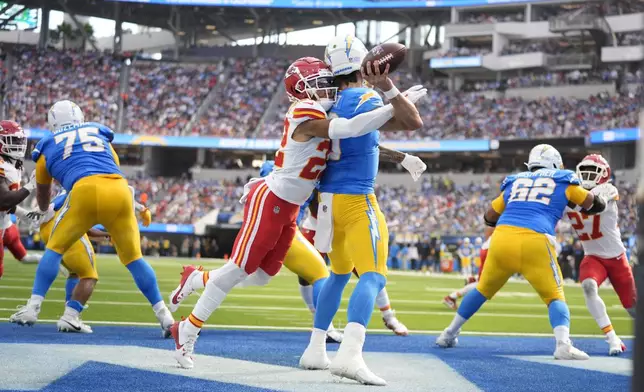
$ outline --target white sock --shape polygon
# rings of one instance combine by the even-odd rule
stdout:
[[[32,295],[29,300],[29,304],[35,306],[41,306],[42,302],[44,301],[44,297],[39,295]]]
[[[610,319],[607,313],[605,303],[598,294],[598,288],[596,282],[590,279],[586,279],[582,284],[586,304],[589,311],[597,323],[600,329],[608,336],[609,331],[613,331]]]
[[[556,327],[553,330],[554,334],[557,344],[561,343],[570,344],[570,340],[569,338],[570,332],[569,327],[561,325]]]
[[[204,288],[205,286],[205,282],[203,281],[208,281],[210,277],[210,274],[215,271],[202,271],[194,275],[191,281],[191,285],[194,290],[200,290]]]
[[[66,315],[72,317],[79,317],[79,315],[80,313],[76,310],[70,307],[66,306],[65,308],[64,315]]]
[[[166,306],[163,300],[162,300],[152,306],[152,308],[155,314],[157,314],[164,309],[166,309]]]
[[[206,286],[202,294],[199,298],[188,320],[193,317],[202,322],[206,322],[211,315],[221,304],[228,294],[216,286],[214,282],[209,281]],[[196,325],[192,322],[188,322],[187,326],[194,326],[197,330],[201,329],[202,325]]]
[[[381,312],[383,319],[387,320],[395,315],[393,311],[390,309],[385,309],[387,310],[382,310]]]
[[[301,296],[307,306],[312,313],[316,312],[315,311],[315,305],[313,302],[313,286],[311,285],[304,286],[300,285],[299,287]]]
[[[346,325],[344,332],[344,337],[339,349],[338,350],[338,356],[342,354],[347,354],[347,352],[360,353],[362,352],[362,350],[366,336],[366,330],[365,326],[355,322],[351,322]]]
[[[462,297],[466,295],[477,287],[478,282],[474,282],[467,285],[462,289],[457,292],[460,293],[459,297]]]
[[[321,330],[322,329],[313,328],[310,341],[310,345],[315,346],[322,347],[326,348],[326,337],[327,331]]]
[[[378,308],[383,312],[390,309],[391,307],[390,302],[386,288],[382,287],[384,288],[377,294],[375,301]]]
[[[457,333],[465,323],[467,320],[457,313],[454,317],[451,323],[447,328],[448,333],[453,334]]]

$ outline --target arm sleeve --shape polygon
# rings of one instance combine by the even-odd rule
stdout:
[[[589,192],[585,190],[585,189],[578,185],[569,185],[566,189],[565,193],[568,200],[572,202],[577,205],[583,204]]]
[[[493,210],[499,214],[502,214],[505,208],[506,203],[505,205],[504,193],[501,193],[497,198],[492,201],[491,206]]]
[[[116,164],[116,165],[120,167],[120,160],[117,153],[116,152],[111,144],[110,143],[110,148],[114,161]]]
[[[46,184],[51,184],[53,180],[47,169],[46,164],[46,159],[44,155],[40,155],[36,163],[36,180],[37,184],[48,185]]]

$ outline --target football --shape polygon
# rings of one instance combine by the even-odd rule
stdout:
[[[403,62],[406,56],[407,48],[403,45],[399,43],[385,43],[376,46],[372,49],[369,52],[363,61],[362,67],[366,67],[368,62],[373,63],[378,60],[380,71],[382,74],[389,63],[389,74],[393,73]]]

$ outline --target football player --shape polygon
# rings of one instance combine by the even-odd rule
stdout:
[[[38,254],[28,253],[21,241],[19,230],[17,226],[13,222],[10,215],[6,215],[0,227],[3,231],[3,236],[2,241],[4,245],[19,262],[26,264],[35,264],[39,262],[42,256]]]
[[[478,269],[478,277],[468,277],[466,281],[466,285],[461,289],[451,293],[443,299],[443,304],[453,310],[457,310],[458,306],[457,302],[459,298],[463,297],[477,287],[477,282],[480,278],[487,255],[491,236],[494,230],[491,226],[485,229],[485,234],[486,240],[481,245],[479,253],[479,257],[480,263]]]
[[[26,210],[16,206],[26,199],[35,188],[36,184],[33,172],[29,181],[21,187],[22,174],[23,168],[23,160],[26,152],[27,144],[27,139],[21,126],[13,121],[4,120],[0,122],[0,219],[4,227],[7,220],[11,223],[10,213],[15,211],[19,215]],[[0,237],[0,279],[3,274],[4,245]]]
[[[587,307],[600,328],[606,336],[609,346],[609,355],[620,355],[626,348],[614,329],[606,311],[606,307],[598,292],[598,288],[608,277],[623,306],[631,316],[635,316],[636,289],[632,272],[625,254],[626,250],[622,242],[618,219],[618,210],[617,201],[619,197],[617,188],[611,184],[611,169],[605,158],[597,154],[592,154],[585,157],[577,166],[577,174],[584,188],[597,195],[602,195],[607,201],[607,208],[599,214],[593,215],[587,215],[577,209],[568,209],[566,215],[582,244],[584,251],[584,257],[580,266],[579,280],[582,286]]]
[[[31,320],[36,320],[45,296],[56,277],[64,254],[94,226],[100,224],[105,228],[112,238],[120,260],[130,272],[137,286],[150,303],[157,319],[166,335],[174,321],[161,296],[154,270],[142,257],[138,224],[135,214],[133,195],[119,168],[119,158],[111,145],[114,135],[111,129],[102,124],[84,121],[84,116],[79,106],[67,99],[55,103],[48,112],[48,123],[52,133],[40,140],[32,153],[32,158],[36,163],[37,200],[40,214],[46,214],[50,206],[52,180],[56,179],[68,193],[54,220],[46,250],[37,269],[31,297],[26,305],[11,317],[15,323],[27,324]],[[81,260],[93,279],[98,278],[90,257]],[[80,314],[84,308],[79,301],[69,301],[68,306]]]
[[[461,268],[461,274],[467,277],[472,276],[472,267],[474,252],[474,248],[469,237],[463,239],[462,243],[459,247],[457,252],[460,260]]]
[[[541,144],[531,150],[527,164],[528,171],[506,177],[501,186],[501,193],[493,202],[484,216],[485,223],[490,227],[495,227],[484,268],[476,288],[465,296],[452,322],[435,341],[438,346],[447,348],[455,346],[462,326],[487,300],[491,299],[513,274],[521,273],[537,292],[548,308],[549,318],[556,340],[555,359],[582,360],[589,358],[587,354],[573,346],[570,340],[570,314],[564,296],[562,275],[556,258],[555,239],[555,226],[561,218],[568,203],[580,206],[586,214],[598,214],[606,208],[606,200],[585,190],[574,172],[563,169],[562,159],[558,151],[549,145]]]
[[[333,117],[351,118],[362,113],[369,113],[383,106],[383,101],[375,90],[362,86],[365,80],[381,90],[391,103],[399,106],[394,118],[386,124],[373,128],[366,135],[350,139],[334,140],[325,172],[321,179],[317,229],[315,239],[316,249],[328,253],[331,265],[331,275],[323,287],[319,297],[311,339],[300,360],[300,366],[305,369],[330,369],[332,374],[352,379],[365,384],[386,385],[386,381],[372,373],[363,360],[362,352],[367,326],[370,320],[376,297],[385,285],[387,271],[388,231],[384,215],[378,205],[374,192],[374,184],[378,169],[379,155],[379,130],[414,130],[422,127],[422,120],[413,102],[400,93],[388,77],[388,65],[382,75],[377,64],[367,63],[363,71],[361,65],[368,52],[363,43],[353,36],[339,36],[331,40],[326,48],[325,59],[333,71],[336,84],[339,88],[338,99],[331,111]],[[344,330],[344,338],[332,363],[328,359],[325,346],[326,328],[339,308],[342,293],[355,267],[360,277],[348,304],[348,323]]]
[[[333,74],[324,62],[315,58],[307,57],[296,60],[287,70],[284,80],[286,91],[293,104],[285,116],[283,137],[275,157],[275,169],[267,177],[251,180],[246,186],[241,201],[245,204],[243,222],[235,242],[230,260],[218,270],[203,275],[201,282],[205,288],[190,316],[185,321],[173,324],[172,333],[176,343],[175,358],[183,368],[194,367],[193,354],[195,341],[204,323],[223,301],[231,289],[246,279],[252,279],[254,285],[265,285],[279,270],[296,233],[296,219],[301,205],[309,198],[326,166],[331,144],[329,139],[334,140],[361,136],[385,124],[393,115],[401,110],[401,102],[348,119],[340,118],[328,119],[327,112],[335,102],[337,89],[333,84]],[[194,291],[192,279],[183,279],[175,295],[182,298]],[[326,331],[331,322],[330,318],[324,327],[324,342],[326,342]],[[372,77],[372,83],[383,86],[382,81]]]

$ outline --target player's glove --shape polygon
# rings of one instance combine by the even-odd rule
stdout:
[[[419,158],[415,156],[409,154],[405,154],[405,156],[401,164],[411,175],[413,180],[416,181],[418,180],[427,167],[425,163]]]
[[[24,190],[25,189],[31,193],[32,193],[34,189],[35,189],[37,184],[36,181],[36,170],[33,170],[28,181],[23,186]]]
[[[403,92],[402,95],[404,96],[411,102],[414,104],[419,101],[422,97],[426,96],[428,90],[422,85],[416,85]]]
[[[143,210],[139,211],[139,216],[144,227],[148,227],[150,224],[152,220],[152,215],[150,210],[146,207]]]
[[[604,197],[606,201],[618,200],[619,196],[617,188],[611,184],[605,183],[606,184],[601,184],[593,188],[591,191],[594,195],[599,195]]]

